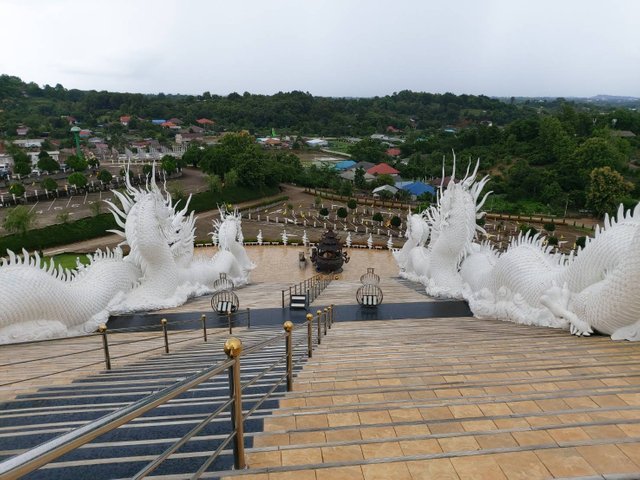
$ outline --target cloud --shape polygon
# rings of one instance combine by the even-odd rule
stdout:
[[[499,95],[590,95],[601,93],[640,95],[640,31],[634,23],[640,15],[640,2],[580,0],[522,2],[506,0],[460,0],[454,4],[432,0],[397,0],[391,3],[380,0],[323,0],[314,2],[293,0],[215,2],[198,0],[180,3],[166,0],[112,0],[108,2],[77,2],[70,0],[0,0],[0,16],[4,19],[0,40],[6,47],[0,57],[0,71],[41,83],[61,83],[70,88],[105,89],[125,91],[201,93],[206,90],[224,94],[232,91],[266,93],[295,89],[321,95],[352,96],[382,95],[407,88],[426,91]]]

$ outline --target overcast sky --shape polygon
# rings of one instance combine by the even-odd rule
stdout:
[[[154,93],[183,93],[187,94],[245,92],[270,94],[280,91],[300,90],[323,96],[364,96],[385,95],[405,89],[438,93],[450,92],[499,96],[589,96],[600,94],[640,96],[640,0],[385,0],[95,0],[0,0],[0,73],[15,75],[42,85],[60,83],[68,88]]]

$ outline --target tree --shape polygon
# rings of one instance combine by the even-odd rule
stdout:
[[[600,137],[592,137],[577,147],[573,154],[573,158],[579,169],[586,172],[591,172],[593,169],[606,166],[619,170],[625,166],[627,159],[625,155],[608,139]]]
[[[551,222],[544,224],[544,228],[547,232],[551,232],[550,233],[555,231],[556,227],[555,223]]]
[[[231,188],[236,186],[238,184],[239,178],[238,172],[234,169],[230,169],[226,174],[224,178],[224,183],[225,187]]]
[[[84,172],[88,167],[88,162],[82,157],[75,155],[71,155],[67,160],[67,164],[69,168],[70,168],[75,172]]]
[[[176,203],[180,201],[186,200],[187,196],[185,191],[181,184],[177,183],[178,184],[174,184],[169,190],[169,194],[170,193],[174,203]]]
[[[373,222],[374,221],[381,222],[383,221],[383,217],[382,213],[379,212],[375,212],[372,217]]]
[[[539,153],[537,161],[531,162],[540,165],[548,165],[565,159],[572,153],[575,144],[563,128],[562,123],[556,117],[548,116],[540,119],[539,127],[538,148]]]
[[[53,178],[47,177],[41,183],[42,188],[46,190],[51,192],[57,190],[58,186],[58,184]]]
[[[357,208],[357,202],[356,200],[352,198],[353,199],[349,199],[347,203],[347,207],[351,210],[353,210]]]
[[[391,225],[396,228],[400,227],[400,226],[402,222],[400,217],[395,215],[391,218],[390,223]]]
[[[26,162],[16,162],[14,165],[14,169],[13,169],[16,174],[23,175],[27,175],[31,173],[32,167],[31,169],[31,164]]]
[[[92,167],[93,168],[97,168],[100,164],[99,160],[91,153],[88,159],[87,160],[88,165]]]
[[[164,172],[169,176],[176,172],[177,168],[176,162],[175,162],[174,158],[168,155],[165,155],[162,160],[161,163],[161,167]]]
[[[338,191],[339,194],[345,196],[351,196],[353,193],[353,186],[351,182],[347,180],[343,180],[340,184]]]
[[[587,207],[593,211],[596,215],[601,216],[608,212],[614,212],[620,202],[622,202],[623,198],[631,192],[633,188],[633,184],[624,180],[621,174],[607,166],[605,167],[593,169],[590,174],[590,182],[586,193]]]
[[[50,157],[45,158],[41,159],[37,162],[37,166],[41,171],[45,171],[51,173],[59,170],[60,167],[57,161]]]
[[[348,153],[351,154],[354,160],[362,161],[366,161],[374,163],[379,163],[386,160],[385,147],[379,142],[370,138],[366,138],[353,145],[349,146]]]
[[[10,147],[7,147],[13,158],[14,162],[14,164],[20,163],[24,163],[29,164],[31,163],[29,156],[23,151],[19,149],[14,149]]]
[[[363,168],[359,167],[355,169],[354,176],[354,183],[357,188],[362,189],[366,188],[367,184],[366,180],[365,179],[365,172]]]
[[[103,182],[104,183],[109,184],[112,180],[113,176],[108,170],[104,169],[98,173],[97,178],[99,180]]]
[[[200,145],[195,143],[190,145],[183,155],[182,159],[186,164],[190,164],[195,167],[198,167],[199,163],[205,155],[205,148],[200,146]]]
[[[3,222],[3,227],[9,232],[13,234],[25,235],[28,230],[32,227],[35,219],[35,212],[32,212],[26,207],[19,205],[8,212]]]
[[[375,182],[376,186],[380,186],[387,185],[393,186],[395,185],[395,181],[393,177],[391,175],[387,174],[381,174],[376,177]]]
[[[87,184],[87,179],[84,174],[77,172],[75,172],[70,175],[69,176],[67,180],[69,184],[74,186],[77,188],[82,188],[86,186]]]
[[[209,187],[209,191],[212,193],[218,193],[222,192],[222,180],[220,179],[220,175],[208,175],[206,176],[207,182],[207,186]]]
[[[9,188],[9,192],[17,197],[19,197],[23,196],[26,190],[24,186],[20,183],[12,183]]]
[[[60,169],[58,162],[53,159],[45,150],[42,150],[38,156],[39,159],[37,163],[37,166],[40,170],[50,172],[54,172]]]
[[[253,157],[249,157],[245,158],[242,158],[237,165],[235,169],[238,175],[238,183],[246,187],[258,189],[266,185],[266,167],[260,159]]]
[[[342,207],[339,207],[337,211],[337,216],[342,219],[344,219],[347,217],[348,213],[346,208]]]
[[[324,217],[327,217],[329,214],[329,210],[325,207],[324,207],[319,210],[319,214]]]

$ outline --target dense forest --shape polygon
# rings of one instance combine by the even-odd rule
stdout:
[[[0,75],[0,138],[15,138],[17,126],[24,125],[30,128],[29,136],[47,135],[68,142],[69,116],[76,118],[81,126],[101,132],[119,149],[134,132],[137,138],[152,138],[168,145],[173,139],[173,132],[151,123],[151,119],[179,118],[185,125],[192,125],[199,117],[214,120],[211,132],[246,131],[251,135],[266,135],[274,129],[292,137],[319,135],[338,138],[359,137],[365,140],[345,147],[354,159],[375,162],[386,161],[394,165],[406,179],[430,179],[441,176],[443,157],[450,168],[453,151],[463,163],[480,158],[482,171],[492,175],[491,189],[496,192],[488,208],[524,213],[543,212],[558,214],[587,209],[599,215],[614,209],[619,201],[631,207],[640,197],[640,112],[629,106],[583,103],[561,99],[496,99],[483,96],[422,93],[403,91],[382,97],[364,98],[328,98],[297,91],[266,96],[247,93],[221,96],[205,92],[201,95],[153,95],[75,90],[23,82],[17,77]],[[315,167],[304,168],[290,153],[265,154],[249,137],[231,137],[221,144],[201,150],[190,149],[184,160],[223,180],[230,180],[249,186],[254,182],[272,186],[279,181],[291,181],[306,185],[328,186],[348,192],[352,189],[338,178],[336,172]],[[391,159],[386,153],[388,145],[367,137],[372,134],[389,132],[391,136],[402,137],[396,144],[402,154]],[[132,116],[127,129],[118,122],[121,115]],[[359,175],[356,179],[356,188],[364,186]]]
[[[500,124],[505,124],[528,115],[527,109],[484,96],[419,93],[404,91],[383,97],[363,98],[343,98],[315,97],[308,93],[297,91],[272,95],[232,94],[225,96],[212,95],[207,92],[197,96],[159,94],[155,95],[74,90],[67,90],[61,85],[40,87],[34,83],[25,83],[16,77],[0,75],[0,105],[4,111],[0,121],[0,133],[11,136],[18,125],[26,125],[36,133],[67,127],[59,119],[63,116],[73,116],[86,127],[91,128],[117,120],[123,115],[146,119],[163,119],[178,117],[186,124],[193,124],[197,118],[210,118],[226,130],[248,130],[253,133],[267,132],[274,128],[286,131],[290,134],[345,136],[367,135],[382,131],[390,125],[402,130],[410,128],[421,129],[435,128],[457,123],[462,117],[474,122],[489,119]]]

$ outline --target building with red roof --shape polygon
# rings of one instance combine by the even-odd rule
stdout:
[[[124,116],[120,116],[120,123],[124,126],[128,126],[129,123],[131,119],[131,117],[127,115],[122,115]]]
[[[386,163],[383,162],[372,167],[365,172],[375,176],[384,174],[389,175],[399,175],[400,172]]]
[[[390,148],[386,150],[386,154],[389,156],[393,157],[397,157],[401,155],[401,150],[398,148]]]
[[[196,122],[201,125],[214,125],[215,123],[215,122],[209,119],[205,118],[199,118],[201,119],[197,119]]]

